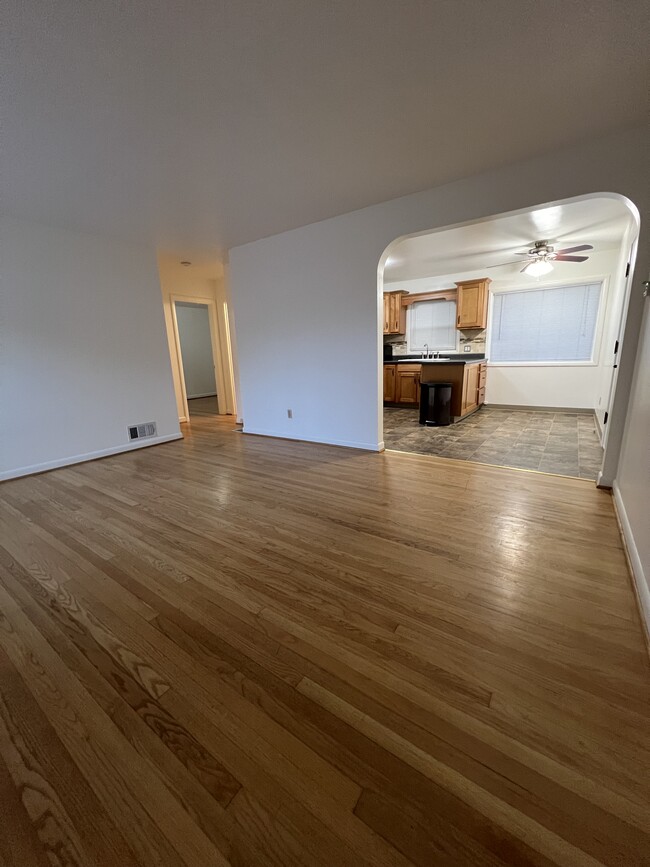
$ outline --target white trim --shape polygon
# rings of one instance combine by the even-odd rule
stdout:
[[[645,574],[622,498],[620,490],[616,480],[614,480],[612,488],[613,492],[613,499],[621,533],[628,558],[636,593],[641,618],[645,626],[646,636],[650,636],[650,585]]]
[[[179,416],[179,423],[187,423],[188,419],[186,416]]]
[[[0,473],[0,481],[17,478],[67,466],[139,449],[183,438],[183,433],[178,433],[149,439],[144,442],[136,442],[101,450],[68,457],[54,461],[51,461],[6,471]]]
[[[485,402],[485,406],[491,408],[528,412],[535,411],[548,413],[552,412],[557,413],[563,413],[589,415],[590,414],[595,415],[594,409],[590,407],[563,407],[535,405],[513,404],[502,404],[489,402]]]
[[[376,452],[383,450],[383,443],[368,443],[336,440],[315,438],[311,437],[289,436],[285,433],[263,430],[255,430],[245,427],[242,433],[247,434],[281,439],[285,440],[344,447]]]
[[[599,367],[599,362],[591,360],[589,361],[505,361],[487,362],[489,367],[549,367],[553,368],[564,367]]]

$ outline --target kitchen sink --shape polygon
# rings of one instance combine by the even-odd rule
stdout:
[[[397,363],[425,363],[446,362],[453,360],[444,356],[440,358],[424,358],[402,359],[395,362]]]

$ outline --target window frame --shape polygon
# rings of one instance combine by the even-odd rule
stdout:
[[[486,333],[486,360],[491,367],[598,367],[600,363],[601,346],[605,316],[609,301],[609,275],[589,275],[576,281],[559,280],[546,282],[540,285],[510,288],[499,291],[489,291],[488,315]],[[529,292],[593,284],[599,283],[601,287],[591,359],[579,361],[491,361],[494,308],[494,298],[498,295],[505,295],[516,292]]]
[[[415,300],[407,307],[406,332],[405,336],[407,348],[407,354],[414,354],[425,351],[424,347],[420,348],[413,348],[410,344],[410,319],[412,315],[414,306],[419,303],[423,304],[430,303],[436,304],[445,303],[453,303],[457,312],[457,300],[452,301],[449,299],[427,299],[420,302]],[[446,348],[428,347],[430,352],[445,352],[457,354],[459,351],[459,332],[454,324],[455,342],[453,348],[448,347]],[[453,317],[455,323],[457,314],[456,312]]]

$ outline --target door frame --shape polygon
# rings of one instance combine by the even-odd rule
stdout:
[[[226,393],[219,337],[217,309],[214,299],[191,296],[170,294],[171,315],[172,319],[175,350],[180,378],[180,386],[185,419],[189,422],[189,411],[183,364],[180,336],[176,310],[176,303],[187,303],[207,306],[216,386],[217,390],[217,414],[227,414]]]
[[[628,258],[627,272],[623,278],[625,282],[623,293],[623,302],[621,306],[616,337],[617,350],[614,356],[611,376],[607,398],[606,412],[608,413],[608,422],[602,431],[601,444],[606,451],[610,429],[609,418],[612,411],[618,380],[618,372],[625,327],[627,321],[633,281],[633,277],[638,245],[638,236],[631,242]]]

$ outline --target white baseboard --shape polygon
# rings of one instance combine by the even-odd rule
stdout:
[[[488,408],[501,409],[517,411],[532,411],[561,413],[584,414],[595,414],[594,409],[581,407],[564,407],[529,405],[518,404],[516,405],[485,402],[484,406]]]
[[[187,423],[188,419],[187,416],[179,416],[179,423]]]
[[[622,498],[620,490],[616,481],[613,482],[613,499],[631,570],[642,620],[645,622],[646,637],[650,637],[650,586],[648,582],[648,578],[645,574]]]
[[[142,442],[129,443],[121,446],[73,456],[54,461],[45,462],[11,470],[0,472],[0,481],[22,477],[101,458],[134,450],[148,447],[183,438],[182,433],[152,438]]]
[[[383,443],[368,443],[349,441],[342,441],[309,437],[293,437],[289,436],[285,433],[263,430],[256,430],[244,427],[243,433],[253,435],[284,439],[290,441],[307,442],[319,444],[338,446],[376,452],[383,450]]]

